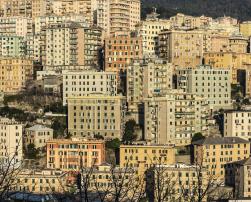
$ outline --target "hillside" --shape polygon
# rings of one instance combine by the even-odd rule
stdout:
[[[234,17],[240,20],[251,20],[251,0],[142,0],[142,17],[144,18],[147,13],[151,12],[152,8],[155,7],[157,8],[157,12],[164,18],[174,15],[179,12],[191,15],[198,16],[203,15],[215,17],[224,16],[224,15]]]

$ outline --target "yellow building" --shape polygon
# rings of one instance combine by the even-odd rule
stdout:
[[[249,53],[244,53],[226,52],[206,52],[208,53],[204,53],[204,62],[206,65],[210,65],[215,68],[218,68],[223,69],[221,68],[231,69],[232,71],[232,83],[236,83],[237,81],[237,70],[240,69],[246,69],[251,63],[251,54]]]
[[[3,57],[5,58],[0,58],[0,67],[1,71],[0,76],[0,92],[2,92],[12,94],[17,93],[24,90],[26,87],[28,81],[32,80],[33,72],[33,63],[31,59],[19,58],[7,58]]]
[[[67,173],[59,170],[53,170],[49,169],[43,170],[32,170],[28,169],[30,170],[21,170],[21,172],[17,174],[16,178],[17,182],[18,183],[14,183],[14,187],[12,187],[13,190],[18,191],[26,192],[43,193],[65,193],[67,189],[68,181],[67,176],[68,178]]]
[[[250,155],[250,142],[244,139],[237,137],[207,137],[209,138],[199,140],[193,143],[194,147],[194,159],[195,163],[204,167],[207,169],[209,174],[216,179],[223,182],[225,181],[225,165],[233,162],[248,158]]]
[[[240,32],[246,37],[250,37],[251,35],[251,21],[245,21],[241,23],[240,26]]]
[[[137,168],[138,172],[139,175],[143,175],[145,171],[154,165],[167,164],[174,164],[175,162],[175,149],[173,145],[156,145],[152,144],[148,145],[146,144],[144,145],[121,145],[120,148],[120,167],[132,167]]]

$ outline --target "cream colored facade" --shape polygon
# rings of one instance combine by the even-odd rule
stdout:
[[[250,155],[250,142],[244,139],[237,137],[208,137],[208,138],[197,141],[193,143],[194,147],[194,156],[195,162],[199,165],[201,165],[206,168],[210,175],[216,180],[223,182],[225,181],[225,165],[233,162],[248,158]]]
[[[147,15],[146,20],[143,20],[139,22],[136,26],[136,31],[141,37],[142,35],[143,45],[143,55],[146,56],[152,56],[158,53],[158,44],[159,46],[158,39],[158,34],[162,31],[160,30],[169,29],[170,27],[170,20],[164,19],[160,19],[158,18],[158,14],[154,12],[150,13],[152,14]]]
[[[161,144],[157,145],[152,144],[148,144],[138,145],[134,144],[132,145],[120,145],[120,166],[121,168],[125,167],[132,167],[137,168],[138,174],[143,176],[147,170],[151,168],[154,165],[167,165],[174,164],[175,162],[175,150],[174,145],[165,145]]]
[[[135,25],[139,22],[140,22],[140,11],[141,7],[140,2],[139,0],[98,0],[97,5],[97,26],[103,28],[105,33],[106,37],[117,32],[125,32],[132,31],[135,29]]]
[[[179,89],[184,89],[185,92],[195,94],[203,97],[207,99],[210,108],[216,110],[222,108],[232,108],[231,93],[231,77],[232,75],[230,70],[224,69],[215,69],[209,66],[202,65],[204,66],[199,66],[195,68],[176,68],[177,81],[177,85]]]
[[[224,112],[224,136],[227,137],[239,137],[247,140],[251,139],[251,111],[247,110],[230,110]]]
[[[14,183],[14,187],[12,187],[12,190],[17,191],[26,192],[30,192],[43,194],[48,193],[64,193],[67,189],[67,185],[69,185],[67,178],[67,173],[59,170],[48,169],[42,170],[32,170],[28,169],[30,170],[21,170],[21,171],[16,177],[16,183]]]
[[[239,28],[241,33],[246,37],[250,37],[251,35],[251,21],[245,21],[241,23],[240,22]]]
[[[162,97],[158,96],[144,99],[144,124],[145,126],[144,131],[145,139],[153,143],[161,144],[166,144],[187,145],[191,143],[191,139],[194,133],[199,132],[206,134],[208,129],[207,118],[209,115],[209,107],[206,99],[196,95],[175,90],[171,90],[171,91]]]
[[[72,65],[97,66],[98,56],[98,50],[101,45],[101,31],[99,28],[89,27],[82,27],[81,25],[72,23],[63,23],[61,24],[51,24],[46,30],[46,45],[45,52],[46,56],[45,69],[48,70],[65,69],[65,67]]]
[[[173,65],[163,60],[155,58],[150,60],[142,61],[136,61],[127,68],[127,99],[129,110],[135,110],[139,104],[143,102],[143,98],[151,97],[155,95],[164,94],[170,89],[172,88]]]
[[[74,136],[93,137],[96,135],[100,135],[107,139],[121,138],[123,133],[124,128],[125,106],[125,98],[121,96],[108,96],[100,94],[93,95],[77,97],[68,97],[68,129],[70,133]]]
[[[52,10],[54,14],[59,15],[76,14],[84,15],[86,20],[90,25],[94,23],[94,13],[97,9],[97,0],[55,0],[53,1],[52,2]]]
[[[214,68],[218,68],[222,69],[223,68],[230,69],[232,72],[232,79],[231,83],[237,83],[237,69],[246,69],[251,63],[251,54],[249,53],[245,53],[225,52],[206,52],[208,53],[204,53],[204,62],[206,65],[210,65]]]
[[[6,118],[0,117],[0,141],[1,139],[0,148],[0,157],[1,165],[4,165],[4,163],[10,164],[12,166],[18,166],[21,162],[23,159],[23,142],[22,135],[23,125],[13,120]]]
[[[105,143],[104,141],[79,138],[72,138],[70,139],[55,139],[47,141],[47,168],[54,169],[60,169],[64,171],[79,171],[85,167],[92,167],[95,165],[99,165],[105,162]]]
[[[31,59],[19,58],[10,58],[2,57],[0,60],[0,67],[1,71],[0,78],[0,91],[9,94],[17,93],[25,89],[28,81],[32,80],[33,70],[33,64]]]
[[[31,127],[26,129],[26,132],[24,138],[24,145],[26,148],[27,150],[27,146],[30,144],[34,144],[35,148],[42,148],[46,146],[46,142],[51,139],[53,139],[53,129],[47,127],[42,125],[35,125]]]
[[[4,17],[19,16],[28,17],[32,17],[32,0],[4,0],[0,3],[3,3],[3,10],[2,14]]]
[[[70,97],[86,96],[95,93],[93,94],[98,93],[106,95],[115,96],[117,95],[117,74],[113,72],[108,72],[86,71],[69,71],[65,70],[67,71],[63,71],[63,105],[67,105],[67,98]]]
[[[176,201],[184,202],[190,200],[198,201],[198,196],[199,198],[198,192],[200,188],[202,193],[209,193],[208,188],[210,184],[206,169],[197,167],[199,166],[180,164],[174,164],[170,165],[158,165],[152,168],[149,172],[146,179],[146,185],[149,196],[150,201],[156,202],[158,201],[167,202],[172,201]],[[200,196],[200,202],[207,202],[207,195],[203,196]]]
[[[167,31],[162,31],[159,35],[159,54],[161,58],[167,59],[168,62],[173,63],[173,65],[177,66],[186,67],[195,67],[198,65],[202,64],[202,61],[204,49],[204,37],[203,39],[204,34],[203,31],[195,30],[169,30]]]

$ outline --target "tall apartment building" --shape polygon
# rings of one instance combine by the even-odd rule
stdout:
[[[32,0],[32,17],[33,21],[34,21],[36,17],[43,16],[44,16],[50,13],[51,12],[50,5],[50,0]]]
[[[25,37],[30,34],[32,34],[32,19],[27,17],[19,17],[16,16],[12,17],[0,17],[0,34],[3,35],[1,34],[15,35]]]
[[[64,171],[76,171],[82,168],[86,167],[90,167],[104,163],[105,159],[105,145],[104,141],[96,140],[90,140],[78,138],[74,138],[70,139],[55,139],[47,141],[47,168],[54,169],[60,169]]]
[[[68,69],[66,68],[71,65],[75,65],[92,66],[97,66],[98,60],[98,51],[101,45],[101,31],[99,28],[89,27],[84,27],[79,24],[71,23],[64,23],[60,24],[51,24],[46,30],[46,46],[45,50],[46,58],[45,67],[47,70],[56,69]]]
[[[142,38],[132,34],[116,34],[105,39],[105,71],[110,71],[118,73],[121,71],[119,70],[125,71],[130,63],[134,60],[137,59],[142,59]]]
[[[15,35],[0,35],[0,56],[3,57],[21,57],[26,55],[27,53],[27,47],[26,42],[24,38],[24,37],[19,36]]]
[[[237,70],[240,69],[246,69],[251,63],[251,54],[249,53],[244,53],[226,52],[206,52],[208,53],[204,53],[204,64],[212,66],[214,68],[218,68],[222,69],[223,68],[230,69],[232,73],[232,83],[237,83]]]
[[[166,202],[176,200],[184,202],[190,199],[197,201],[199,196],[198,190],[202,189],[205,193],[209,183],[207,172],[207,170],[203,168],[201,169],[197,166],[193,165],[179,164],[172,164],[170,165],[158,165],[153,167],[148,171],[146,179],[146,189],[149,196],[150,201],[161,201]],[[205,197],[200,196],[200,202],[206,202],[208,196],[203,196]]]
[[[163,96],[157,96],[150,98],[144,99],[144,124],[145,126],[144,131],[145,139],[153,143],[161,144],[166,144],[187,145],[191,143],[191,139],[195,132],[200,132],[206,134],[208,127],[207,122],[207,118],[209,114],[209,107],[206,99],[196,95],[175,90],[171,90],[170,92]]]
[[[1,141],[0,148],[0,160],[2,165],[5,163],[9,164],[18,165],[22,162],[23,156],[23,142],[22,135],[23,125],[13,120],[6,118],[0,117],[0,137]]]
[[[197,30],[163,30],[159,35],[159,56],[162,58],[167,59],[171,64],[172,62],[175,66],[190,67],[195,67],[198,65],[202,64],[202,61],[204,49],[204,40],[203,35],[204,37],[203,31]]]
[[[168,63],[164,60],[159,59],[155,58],[156,59],[152,59],[143,61],[134,61],[127,69],[127,100],[129,109],[134,110],[139,104],[143,102],[143,98],[151,97],[155,95],[164,94],[170,89],[172,88],[173,66],[172,64]]]
[[[97,95],[93,95],[78,97],[74,97],[68,98],[68,130],[73,136],[94,137],[97,135],[100,135],[107,139],[121,138],[124,130],[125,104],[125,98],[121,96],[110,96],[99,94],[95,94]]]
[[[31,59],[21,58],[6,57],[2,57],[0,60],[0,68],[2,72],[1,75],[0,80],[1,78],[0,87],[0,92],[8,93],[10,94],[17,93],[25,89],[26,88],[27,82],[31,80],[33,75],[33,64]]]
[[[67,105],[67,98],[69,97],[86,96],[92,94],[96,94],[98,93],[111,96],[116,96],[117,94],[117,74],[112,72],[108,72],[86,71],[69,71],[65,70],[64,72],[63,70],[63,105]]]
[[[47,127],[42,125],[35,125],[31,127],[26,129],[23,142],[26,150],[29,144],[34,144],[35,148],[42,148],[46,146],[46,142],[51,139],[53,139],[53,129]]]
[[[56,0],[52,1],[52,9],[53,13],[57,15],[61,15],[78,14],[83,15],[88,23],[91,25],[94,23],[95,13],[97,9],[97,0]]]
[[[3,16],[8,17],[18,16],[27,17],[32,17],[32,0],[8,0],[3,1]]]
[[[37,170],[25,169],[26,170],[22,170],[17,174],[15,183],[13,183],[13,187],[11,187],[11,190],[16,191],[25,192],[29,192],[42,194],[49,193],[65,193],[66,189],[67,189],[67,185],[69,185],[67,173],[63,171],[50,169]],[[32,197],[31,195],[30,198]]]
[[[194,148],[194,159],[197,164],[202,166],[206,168],[210,176],[219,181],[223,183],[225,182],[225,171],[226,165],[240,160],[249,158],[250,154],[250,142],[244,139],[237,137],[210,137],[193,142]]]
[[[153,144],[133,145],[135,144],[131,145],[120,145],[120,167],[132,167],[137,168],[138,174],[140,175],[144,175],[145,171],[146,171],[152,167],[152,165],[170,165],[175,163],[175,150],[174,145],[166,145],[162,144],[158,145]]]
[[[139,36],[141,36],[143,41],[143,55],[146,56],[152,56],[156,54],[158,54],[158,45],[159,47],[158,35],[162,30],[171,28],[170,27],[170,21],[166,19],[159,19],[158,16],[159,16],[156,12],[152,12],[152,13],[147,15],[146,20],[143,20],[141,21],[137,24],[135,29]]]
[[[249,140],[251,139],[251,111],[249,110],[229,110],[224,112],[224,136],[227,137],[239,137],[244,139]]]
[[[195,94],[206,98],[211,109],[229,108],[232,106],[231,101],[231,77],[232,75],[230,70],[224,69],[216,69],[209,66],[199,66],[195,68],[176,68],[177,81],[177,85],[179,89],[184,89],[185,92]]]
[[[140,11],[141,7],[140,2],[139,0],[97,0],[97,26],[101,27],[104,31],[105,32],[105,36],[108,36],[117,32],[125,32],[132,31],[135,29],[135,25],[139,22],[140,22]]]

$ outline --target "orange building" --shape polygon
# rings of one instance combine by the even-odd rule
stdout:
[[[47,168],[60,169],[64,171],[72,171],[72,170],[76,171],[81,169],[81,167],[91,167],[94,165],[99,165],[105,162],[105,142],[98,140],[90,140],[78,138],[73,138],[71,139],[55,139],[47,141]]]

